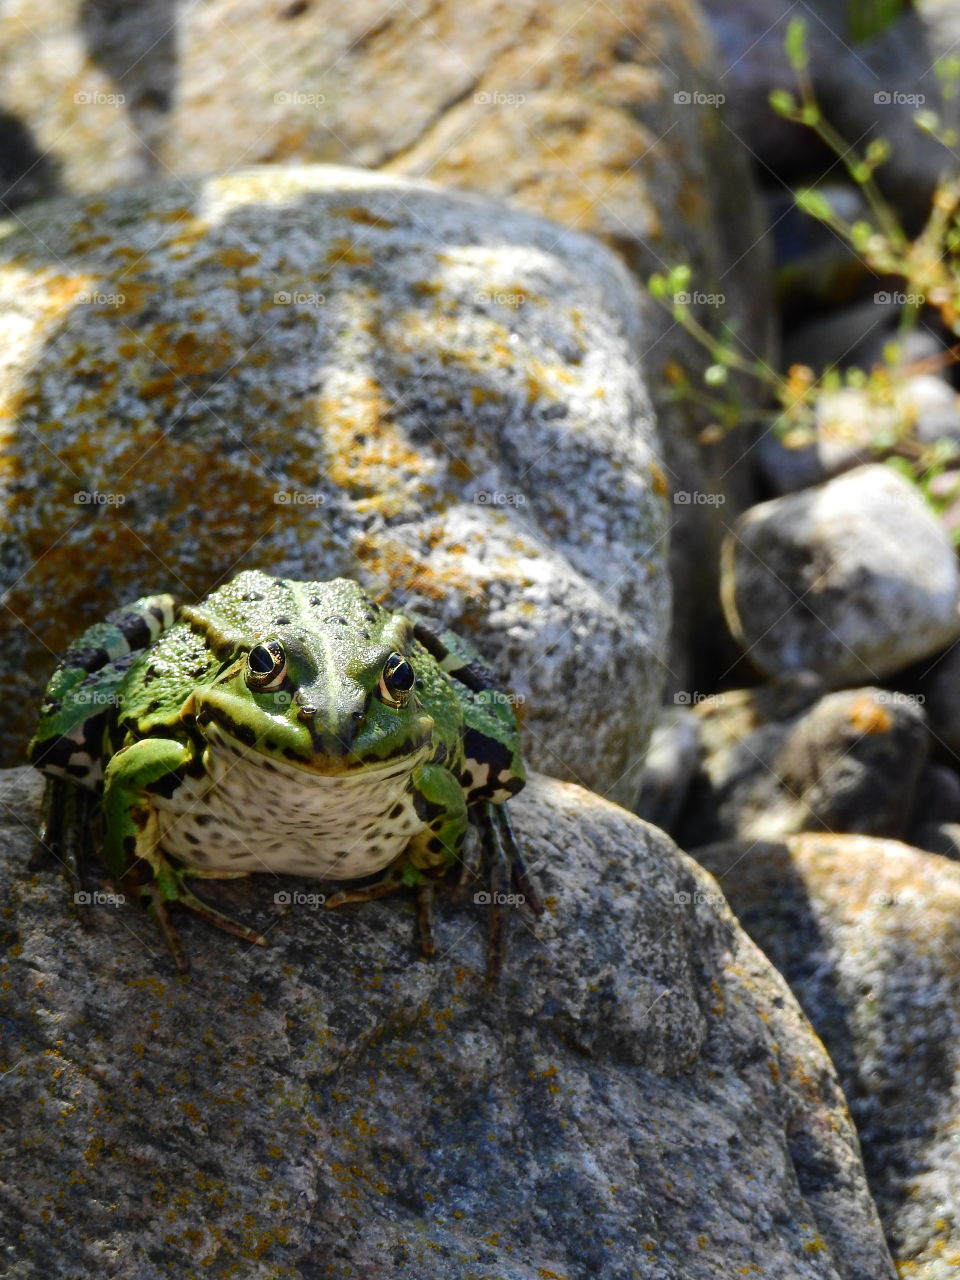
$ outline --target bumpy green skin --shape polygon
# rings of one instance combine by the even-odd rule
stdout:
[[[453,634],[434,635],[422,622],[382,608],[354,581],[294,582],[250,570],[195,605],[178,608],[169,596],[144,597],[85,631],[51,677],[28,758],[60,787],[70,782],[102,795],[105,859],[115,881],[138,884],[174,944],[163,904],[177,900],[224,928],[259,941],[256,935],[199,903],[183,882],[187,875],[224,876],[261,869],[347,880],[370,873],[370,853],[353,847],[328,854],[362,809],[375,861],[389,856],[390,884],[438,875],[458,861],[472,811],[487,811],[519,791],[525,779],[513,709],[471,647]],[[384,683],[388,666],[406,660],[417,680],[411,691],[395,693]],[[266,643],[283,656],[267,687],[252,666]],[[255,863],[231,840],[237,830],[264,846]]]

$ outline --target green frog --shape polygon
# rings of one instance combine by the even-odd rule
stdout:
[[[502,968],[508,906],[523,901],[536,914],[543,909],[511,828],[505,804],[525,782],[514,708],[478,655],[462,638],[382,606],[354,580],[295,581],[246,570],[195,605],[178,605],[171,595],[145,596],[92,626],[71,646],[49,681],[28,758],[48,779],[42,842],[49,851],[66,856],[77,884],[79,858],[95,822],[102,833],[103,858],[117,889],[132,889],[156,920],[182,973],[189,965],[169,910],[174,903],[247,942],[264,945],[262,936],[196,897],[188,882],[261,872],[358,883],[327,896],[324,906],[336,907],[412,887],[417,895],[417,930],[422,954],[433,955],[433,891],[458,866],[461,891],[486,870],[488,888],[475,897],[490,904],[487,978],[495,983]]]

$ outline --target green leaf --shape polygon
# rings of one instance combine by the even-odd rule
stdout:
[[[866,149],[865,156],[866,163],[873,169],[887,162],[891,154],[891,148],[889,142],[884,138],[876,138],[870,142]]]
[[[656,300],[661,301],[665,299],[667,295],[666,279],[661,273],[655,273],[649,277],[647,284],[648,290],[651,296]]]
[[[928,110],[924,110],[914,113],[914,122],[922,131],[930,133],[935,133],[939,127],[940,123],[939,116],[935,112]]]
[[[858,220],[851,225],[850,232],[850,240],[853,248],[859,251],[864,250],[875,233],[874,227],[869,223],[863,220]]]
[[[802,19],[793,18],[788,26],[784,46],[788,59],[795,70],[804,70],[808,64],[808,56],[806,48],[806,24]]]
[[[804,212],[821,220],[829,222],[833,219],[833,209],[822,193],[812,188],[806,188],[795,193],[795,200],[798,207]]]
[[[713,364],[706,369],[704,375],[704,380],[707,385],[712,386],[722,386],[727,382],[728,376],[728,370],[723,364]]]
[[[797,104],[793,95],[784,89],[776,89],[769,94],[769,104],[777,114],[784,117],[791,118],[796,114]]]

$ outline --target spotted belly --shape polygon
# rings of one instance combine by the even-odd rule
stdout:
[[[403,852],[412,836],[426,828],[414,805],[411,775],[421,757],[409,757],[342,777],[321,776],[254,752],[220,734],[204,754],[205,775],[198,779],[187,778],[171,798],[155,796],[159,848],[183,863],[200,868],[295,875],[323,879],[350,880],[381,871]]]

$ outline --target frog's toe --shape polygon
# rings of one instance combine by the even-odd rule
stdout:
[[[172,955],[178,972],[186,974],[189,970],[189,962],[178,932],[170,917],[170,906],[175,903],[212,926],[252,944],[266,946],[266,940],[261,934],[212,907],[193,894],[184,884],[184,872],[177,871],[172,873],[172,884],[169,879],[163,884],[154,883],[142,886],[140,892],[149,913],[157,923]]]
[[[423,958],[432,958],[436,952],[436,946],[434,934],[434,884],[428,880],[424,880],[416,887],[416,932],[420,953]]]
[[[177,900],[178,904],[212,926],[255,945],[266,946],[266,940],[261,934],[212,907],[183,887]]]
[[[340,889],[327,896],[323,904],[326,909],[336,909],[346,904],[366,902],[395,893],[405,887],[405,883],[400,872],[390,872],[372,883],[351,888]]]
[[[542,914],[543,907],[538,888],[526,866],[504,805],[487,803],[480,815],[480,824],[488,881],[488,891],[485,897],[489,907],[489,922],[486,981],[489,986],[496,986],[500,979],[508,942],[509,910],[512,905],[525,905],[536,915]]]

